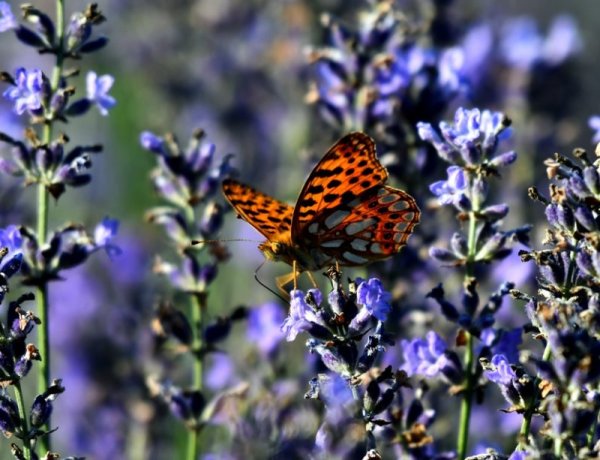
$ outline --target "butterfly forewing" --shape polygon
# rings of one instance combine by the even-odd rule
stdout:
[[[375,147],[371,138],[363,133],[355,132],[345,136],[332,146],[322,159],[315,167],[306,182],[299,196],[293,216],[292,227],[292,240],[296,241],[299,236],[307,233],[314,235],[329,231],[322,226],[323,216],[332,210],[347,209],[357,202],[357,198],[370,189],[383,185],[387,178],[387,173],[385,169],[376,158]]]
[[[294,207],[289,205],[260,192],[251,187],[238,182],[232,179],[227,179],[222,184],[224,195],[241,218],[249,223],[270,241],[281,241],[289,243],[291,236],[291,226]]]

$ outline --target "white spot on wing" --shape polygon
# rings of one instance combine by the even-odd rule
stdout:
[[[362,264],[368,261],[368,259],[366,259],[348,251],[347,251],[343,253],[343,257],[348,261],[352,263],[358,264]]]
[[[389,209],[393,211],[401,211],[408,208],[408,202],[405,200],[402,200],[398,201],[392,205],[391,205]]]
[[[366,251],[368,243],[368,241],[361,239],[353,239],[351,243],[351,247],[357,251],[362,251],[362,252]]]
[[[399,232],[405,232],[407,228],[408,224],[408,222],[399,222],[401,223],[397,223],[394,227],[394,231]]]
[[[403,215],[403,219],[406,221],[412,221],[414,218],[414,212],[408,212]]]
[[[325,219],[325,225],[327,229],[331,229],[335,227],[341,223],[349,214],[351,212],[347,211],[341,210],[337,210],[334,212],[329,216]]]
[[[383,193],[380,192],[378,202],[381,204],[386,204],[391,203],[399,199],[399,195],[390,193],[388,192],[384,189],[382,189]]]
[[[375,218],[370,218],[362,221],[352,223],[346,226],[345,231],[347,235],[353,235],[364,230],[378,222]]]
[[[381,247],[379,243],[373,243],[372,245],[371,243],[370,250],[371,252],[377,254],[383,254],[383,250]]]
[[[322,248],[323,247],[330,248],[337,248],[341,246],[344,242],[344,240],[332,240],[321,243]]]
[[[316,234],[318,232],[319,226],[318,222],[314,222],[316,223],[312,223],[308,228],[308,232],[312,234]]]

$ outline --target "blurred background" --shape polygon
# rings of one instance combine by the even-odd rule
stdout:
[[[68,191],[50,210],[50,227],[66,221],[84,222],[90,227],[107,215],[121,220],[118,242],[124,253],[116,259],[99,256],[51,286],[51,331],[55,349],[55,375],[63,378],[66,392],[56,403],[53,425],[60,427],[55,435],[57,451],[94,458],[176,458],[184,430],[172,420],[165,407],[148,396],[144,379],[157,371],[184,385],[187,377],[186,361],[157,362],[150,324],[158,300],[172,296],[167,284],[151,272],[154,258],[158,253],[167,259],[172,252],[162,228],[145,222],[146,210],[161,203],[148,179],[156,159],[140,147],[139,136],[146,129],[160,135],[173,131],[184,143],[195,128],[204,128],[219,157],[232,153],[241,180],[292,204],[315,161],[340,136],[305,99],[314,76],[307,51],[325,43],[321,19],[325,12],[352,24],[369,2],[351,0],[227,0],[213,1],[153,0],[104,0],[97,3],[108,20],[100,29],[111,39],[108,47],[82,61],[81,89],[87,69],[116,77],[111,94],[119,101],[108,117],[93,112],[63,127],[74,142],[104,144],[104,152],[94,158],[93,182],[85,188]],[[600,19],[598,1],[449,1],[444,2],[452,29],[447,36],[448,45],[463,46],[466,54],[465,72],[472,90],[455,98],[442,118],[450,119],[458,105],[504,111],[514,122],[514,146],[521,157],[497,193],[512,207],[510,224],[539,221],[543,213],[526,198],[527,186],[544,183],[543,159],[558,151],[566,154],[578,146],[593,150],[589,117],[600,112],[600,87],[598,83],[600,44],[596,37]],[[284,346],[288,367],[283,370],[280,358],[247,347],[246,325],[236,324],[231,338],[222,348],[232,353],[210,355],[208,377],[214,391],[247,380],[273,394],[273,405],[292,398],[301,406],[310,370],[306,367],[302,340]],[[273,303],[283,316],[287,306],[254,280],[254,271],[264,259],[256,247],[263,237],[229,213],[220,238],[256,240],[226,243],[233,257],[221,266],[208,298],[209,317],[230,313],[239,304],[255,309]],[[526,35],[502,45],[516,19],[535,23],[540,37],[546,37],[554,21],[565,14],[572,22],[577,39],[564,51],[566,37],[549,46],[561,57],[550,58],[543,70],[527,62],[529,49]],[[35,223],[35,190],[22,188],[12,178],[1,176],[0,225]],[[22,46],[6,33],[0,36],[0,70],[38,67],[49,73],[52,61]],[[313,404],[287,422],[310,440],[318,426],[318,413]],[[427,315],[424,294],[449,274],[440,270],[418,284],[411,305]],[[0,104],[1,130],[18,135],[24,125],[3,100]],[[427,15],[429,2],[397,1],[397,5],[409,16]],[[288,267],[268,263],[258,274],[263,282],[274,287],[274,277],[288,271]],[[485,51],[472,33],[481,24],[491,28],[493,40]],[[506,265],[524,287],[534,276],[527,267]],[[502,444],[503,433],[484,429],[477,433],[481,442]],[[399,319],[416,336],[427,328],[413,317]],[[225,424],[212,432],[211,447],[227,439]],[[348,271],[348,276],[361,276],[384,269],[373,267]],[[453,427],[450,419],[437,427],[440,440]],[[36,1],[38,7],[52,13],[53,1]],[[421,191],[408,190],[428,201],[426,182]],[[81,8],[82,2],[67,2],[67,9]],[[290,377],[275,384],[269,375]],[[400,177],[391,177],[391,185],[407,182]],[[503,280],[506,272],[500,267],[494,276]],[[515,430],[514,424],[506,423],[507,434]],[[254,451],[249,458],[268,458]],[[534,233],[534,246],[542,237]],[[16,13],[19,3],[9,2]],[[416,241],[433,241],[418,235]]]

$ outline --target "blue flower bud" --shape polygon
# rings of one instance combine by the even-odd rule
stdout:
[[[86,98],[82,98],[73,102],[68,106],[64,112],[65,116],[79,116],[83,115],[88,112],[92,105],[91,101]]]
[[[99,37],[89,41],[79,47],[78,51],[81,53],[90,53],[95,52],[103,48],[108,44],[109,40],[107,37]]]
[[[486,207],[481,211],[481,215],[493,222],[505,218],[509,211],[509,206],[503,203],[501,204],[491,205]]]
[[[517,158],[517,153],[513,151],[509,151],[496,156],[488,163],[493,167],[504,167],[509,165],[515,162]]]
[[[467,241],[463,234],[456,231],[452,236],[450,242],[451,247],[456,256],[461,259],[466,258],[468,251]]]
[[[574,217],[573,212],[569,206],[560,204],[557,207],[557,215],[559,224],[565,228],[569,230],[574,230],[575,221]]]
[[[23,43],[28,46],[39,48],[45,48],[48,44],[43,36],[36,32],[20,24],[16,29],[15,33],[18,39]]]
[[[162,155],[166,155],[165,144],[164,139],[148,131],[143,131],[140,136],[140,143],[144,149]]]
[[[596,220],[592,212],[589,207],[583,206],[578,206],[575,210],[575,218],[580,225],[586,230],[591,232],[592,231],[598,231],[598,226]]]
[[[53,408],[50,400],[46,399],[43,395],[38,395],[34,400],[31,408],[30,417],[30,422],[32,427],[39,428],[45,424],[48,420],[52,412]]]
[[[435,247],[429,248],[429,253],[430,257],[443,264],[455,264],[461,260],[454,252],[441,248]]]
[[[583,171],[583,179],[585,184],[592,194],[596,195],[600,194],[600,177],[596,168],[591,166],[586,166]]]

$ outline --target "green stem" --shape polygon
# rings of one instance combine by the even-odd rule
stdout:
[[[468,446],[470,419],[473,396],[474,349],[473,351],[474,343],[473,337],[470,332],[465,331],[466,339],[466,345],[464,366],[465,370],[465,380],[459,423],[459,429],[457,443],[457,448],[458,458],[462,460],[466,457]],[[472,205],[472,209],[469,213],[468,237],[467,242],[468,251],[465,269],[465,280],[467,281],[474,276],[475,260],[477,252],[477,214],[480,204],[476,197],[476,193],[471,193]]]
[[[194,359],[193,372],[193,389],[200,391],[203,389],[203,361],[201,349],[202,345],[203,315],[204,303],[200,294],[196,294],[191,296],[190,304],[193,334],[193,342],[192,346]],[[194,427],[188,431],[188,445],[187,460],[197,460],[199,453],[199,431],[198,427]]]
[[[191,302],[191,311],[192,323],[194,331],[194,338],[193,347],[195,354],[194,367],[193,384],[195,390],[203,390],[203,362],[201,350],[202,346],[203,313],[204,305],[199,295],[193,295]]]
[[[467,332],[467,338],[465,358],[465,365],[466,379],[465,388],[463,392],[463,398],[461,404],[461,408],[459,424],[459,430],[457,446],[458,458],[462,460],[466,457],[468,446],[470,419],[473,395],[472,389],[473,379],[473,338],[471,334]]]
[[[31,445],[28,433],[29,431],[27,419],[27,414],[25,408],[24,399],[20,381],[16,380],[13,386],[15,393],[19,416],[21,423],[21,429],[23,432],[24,437],[23,440],[23,451],[25,459],[28,460],[31,458]]]
[[[38,394],[44,393],[50,385],[51,361],[49,343],[49,325],[47,285],[44,280],[37,288],[36,295],[38,313],[41,323],[39,330],[39,339],[38,348],[42,358],[40,373],[38,377]],[[58,89],[62,73],[64,57],[63,53],[64,45],[65,14],[64,0],[56,0],[56,24],[55,63],[52,71],[51,82],[51,95],[55,94]],[[44,178],[40,178],[38,186],[37,209],[37,239],[40,246],[45,244],[48,231],[48,205],[49,197]],[[52,140],[52,119],[46,119],[42,135],[42,143],[46,145],[50,144]],[[50,436],[42,436],[40,446],[42,455],[51,450]],[[51,424],[49,419],[44,429],[49,429]]]
[[[594,445],[594,439],[598,424],[598,413],[597,411],[596,416],[596,417],[589,430],[587,434],[587,445],[590,450],[592,450]]]

